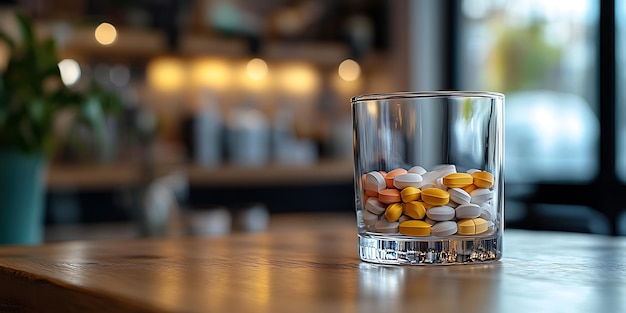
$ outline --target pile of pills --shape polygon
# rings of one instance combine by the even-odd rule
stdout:
[[[494,177],[490,172],[474,169],[459,173],[454,164],[448,164],[428,172],[422,166],[415,166],[409,169],[397,168],[388,172],[374,171],[362,175],[363,203],[362,218],[367,231],[382,233],[398,233],[409,236],[427,236],[474,235],[486,233],[493,228],[496,215],[492,202],[494,195]]]

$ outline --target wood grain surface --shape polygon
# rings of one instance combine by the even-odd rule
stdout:
[[[358,259],[356,231],[352,218],[342,215],[307,216],[306,214],[278,218],[266,233],[242,233],[216,238],[193,237],[82,241],[51,243],[36,247],[0,247],[0,311],[46,312],[356,312],[626,312],[626,238],[568,233],[509,230],[505,232],[504,258],[497,263],[456,266],[383,266],[362,262]]]

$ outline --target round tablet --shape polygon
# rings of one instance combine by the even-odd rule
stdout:
[[[426,236],[430,235],[431,229],[431,225],[423,221],[419,220],[410,220],[404,222],[399,225],[399,231],[403,234],[409,236]]]
[[[433,236],[449,236],[455,234],[457,231],[457,223],[452,221],[441,221],[443,222],[438,222],[435,224],[431,226],[431,232]]]
[[[374,192],[379,192],[384,189],[385,189],[386,186],[384,177],[381,173],[376,171],[373,171],[366,174],[365,183],[364,189],[367,190],[376,191]]]

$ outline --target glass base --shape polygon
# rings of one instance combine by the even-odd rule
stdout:
[[[384,264],[423,265],[442,265],[465,264],[493,262],[501,259],[502,247],[502,236],[484,236],[480,237],[462,236],[452,236],[444,238],[438,237],[425,237],[391,236],[365,233],[359,235],[359,252],[361,260],[368,262]]]

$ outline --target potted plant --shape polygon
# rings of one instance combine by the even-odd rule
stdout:
[[[96,132],[104,124],[105,112],[118,106],[119,102],[114,96],[97,88],[81,93],[70,89],[62,83],[56,51],[55,41],[51,38],[39,40],[35,33],[33,21],[24,15],[16,12],[15,19],[20,33],[16,39],[0,28],[0,42],[8,46],[9,58],[4,69],[0,68],[0,244],[36,244],[42,242],[45,190],[45,167],[57,144],[58,134],[55,133],[55,125],[61,113],[68,112],[72,117],[72,123],[87,125]]]

